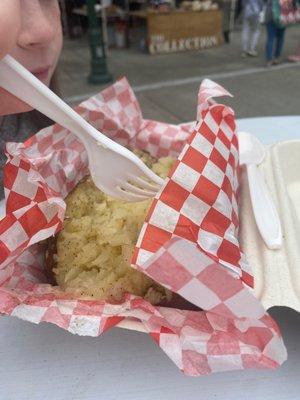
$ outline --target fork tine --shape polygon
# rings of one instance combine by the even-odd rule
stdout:
[[[133,202],[142,201],[150,198],[148,197],[150,196],[145,196],[126,191],[120,188],[121,187],[116,187],[115,190],[119,193],[117,194],[119,195],[113,196],[128,202]]]
[[[119,184],[120,188],[126,191],[126,192],[130,192],[136,194],[143,195],[141,196],[153,197],[156,195],[156,191],[154,190],[148,190],[142,189],[139,187],[134,186],[134,185],[129,182],[123,181],[119,179],[117,181]]]
[[[152,181],[151,182],[147,181],[141,177],[140,176],[136,176],[130,173],[128,173],[129,180],[133,183],[140,186],[145,189],[149,189],[147,190],[158,192],[158,191],[160,188],[160,186]],[[145,178],[147,179],[146,176]]]

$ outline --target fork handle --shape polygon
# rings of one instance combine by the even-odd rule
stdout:
[[[42,113],[69,130],[80,138],[84,142],[84,132],[88,133],[98,142],[110,148],[111,140],[96,130],[89,124],[76,112],[24,67],[10,56],[5,56],[0,62],[0,84],[3,88]]]
[[[280,219],[272,198],[260,171],[258,169],[257,165],[253,164],[247,164],[247,171],[252,207],[258,229],[267,247],[271,249],[279,249],[282,244],[282,233]]]

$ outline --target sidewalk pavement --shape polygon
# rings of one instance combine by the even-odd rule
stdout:
[[[202,79],[209,77],[226,87],[235,97],[231,99],[225,99],[226,103],[233,107],[238,118],[272,115],[300,115],[300,65],[284,62],[286,56],[294,52],[300,39],[300,26],[295,26],[287,29],[283,59],[284,63],[277,67],[265,68],[264,52],[265,38],[265,28],[263,27],[258,47],[259,57],[242,59],[240,55],[241,32],[238,30],[233,33],[231,43],[214,48],[199,51],[162,55],[151,56],[140,52],[135,48],[120,50],[114,49],[110,51],[108,59],[108,67],[115,79],[125,75],[134,88],[141,105],[144,117],[174,123],[178,123],[195,119],[198,87]],[[74,41],[66,40],[59,67],[60,87],[63,97],[71,104],[76,104],[108,85],[93,85],[86,83],[90,65],[90,58],[87,37]]]

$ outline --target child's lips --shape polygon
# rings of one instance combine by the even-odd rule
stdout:
[[[41,68],[31,71],[32,74],[37,78],[42,81],[48,80],[47,79],[49,75],[50,68],[49,66],[47,67]]]

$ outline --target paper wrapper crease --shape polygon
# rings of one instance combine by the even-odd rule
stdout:
[[[5,168],[4,179],[6,202],[6,217],[0,221],[0,312],[35,323],[50,322],[74,334],[97,336],[125,319],[139,321],[161,348],[185,374],[195,376],[225,370],[253,368],[275,368],[286,360],[286,352],[278,327],[252,293],[253,278],[251,270],[240,248],[237,234],[239,225],[237,196],[238,186],[238,153],[234,114],[230,108],[214,102],[213,98],[230,94],[210,80],[204,80],[199,91],[198,124],[174,125],[143,119],[138,102],[126,79],[122,78],[110,87],[78,106],[76,110],[96,128],[121,144],[149,151],[155,157],[171,155],[177,158],[175,165],[153,203],[142,228],[132,259],[133,266],[203,310],[189,311],[152,305],[143,299],[129,294],[121,304],[75,298],[48,284],[43,269],[44,248],[40,241],[55,234],[61,229],[66,205],[63,199],[88,172],[87,157],[83,146],[72,134],[58,125],[44,129],[23,144],[11,143],[7,145],[8,162]]]

